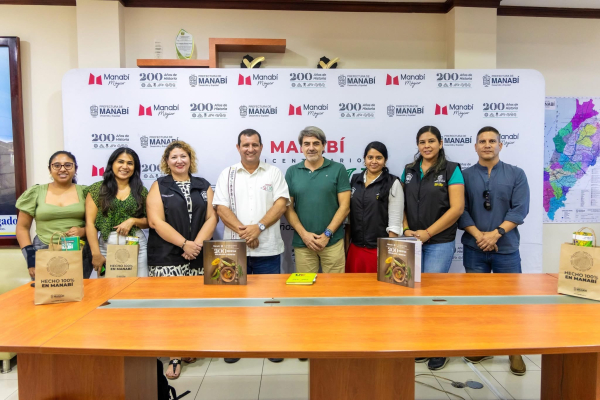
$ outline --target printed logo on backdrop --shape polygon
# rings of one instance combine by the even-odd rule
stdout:
[[[274,84],[278,79],[279,74],[271,73],[273,74],[268,74],[252,73],[254,74],[245,75],[239,74],[238,81],[238,86],[250,86],[254,85],[266,88]]]
[[[503,134],[501,133],[500,137],[504,147],[508,147],[513,144],[515,144],[518,140],[519,142],[520,133],[516,132],[518,133]]]
[[[167,147],[170,143],[179,139],[178,137],[168,136],[148,136],[144,135],[140,137],[140,146],[143,148],[163,148]]]
[[[141,176],[142,180],[149,180],[153,181],[165,175],[160,169],[160,165],[158,164],[142,164],[141,167]]]
[[[249,117],[261,117],[265,118],[277,115],[277,107],[273,107],[272,105],[251,105],[247,106],[243,105],[239,107],[240,113],[240,117],[244,118]]]
[[[227,104],[223,103],[190,103],[190,109],[191,119],[227,119],[228,115],[228,108]]]
[[[323,115],[328,109],[328,104],[304,104],[297,106],[290,104],[288,114],[290,116],[300,116],[304,115],[316,118]]]
[[[149,106],[139,104],[138,116],[155,116],[162,117],[166,119],[170,117],[175,115],[179,110],[179,104],[156,104]]]
[[[227,76],[222,75],[218,74],[213,74],[199,75],[191,74],[189,77],[189,85],[192,87],[216,87],[227,84]]]
[[[554,98],[546,98],[545,103],[545,109],[548,110],[556,110],[557,104],[556,99]]]
[[[265,162],[273,164],[286,166],[296,164],[304,160],[304,156],[302,152],[301,146],[296,140],[282,141],[271,141],[270,144],[270,158],[264,158]],[[328,139],[325,147],[324,156],[329,159],[344,164],[347,168],[349,178],[352,173],[358,169],[364,168],[362,157],[360,153],[353,155],[346,154],[345,151],[346,146],[345,141],[346,137],[343,137],[338,140]]]
[[[308,72],[304,73],[290,73],[289,75],[290,87],[293,88],[300,89],[304,88],[309,89],[311,88],[324,89],[326,88],[327,74],[323,73],[317,73]]]
[[[91,176],[94,177],[101,177],[103,176],[105,171],[105,167],[98,167],[94,165],[92,167],[92,172]]]
[[[424,106],[420,105],[389,105],[387,108],[387,116],[392,117],[396,116],[399,117],[412,117],[419,116],[424,114]]]
[[[153,73],[146,73],[144,72],[139,74],[139,81],[141,89],[176,89],[178,81],[178,73],[163,73],[159,72]]]
[[[401,83],[405,86],[409,86],[413,88],[418,85],[425,81],[425,74],[401,74],[398,76],[392,76],[389,74],[387,74],[386,79],[386,86],[399,86]]]
[[[471,113],[474,109],[474,104],[460,104],[452,103],[447,105],[441,106],[443,105],[436,104],[435,111],[435,115],[450,116],[456,116],[461,118]]]
[[[124,85],[129,82],[130,76],[129,74],[101,74],[95,75],[90,72],[88,80],[88,85],[109,86],[114,88],[118,88]]]
[[[510,74],[498,75],[492,74],[491,76],[486,74],[482,77],[484,87],[505,87],[514,85],[519,84],[520,78],[517,74],[517,76]]]
[[[518,118],[519,114],[519,103],[483,103],[483,118]]]
[[[124,147],[129,147],[130,137],[129,139],[129,134],[91,134],[92,149],[114,149]]]
[[[473,88],[473,73],[467,73],[447,72],[445,73],[436,73],[436,77],[437,87],[443,89],[469,89]]]
[[[100,117],[120,117],[124,115],[129,115],[129,108],[121,105],[102,105],[98,106],[93,104],[90,108],[90,114],[93,118]]]
[[[338,83],[341,88],[346,86],[351,87],[365,87],[372,86],[376,84],[376,79],[375,75],[363,74],[343,75],[338,76]]]
[[[448,115],[448,108],[447,106],[443,106],[443,107],[438,104],[436,104],[435,111],[435,115]]]
[[[375,103],[339,103],[338,107],[338,111],[341,119],[375,119]]]
[[[467,135],[444,135],[443,138],[444,147],[463,147],[463,146],[468,144],[468,145],[472,144],[472,137]]]

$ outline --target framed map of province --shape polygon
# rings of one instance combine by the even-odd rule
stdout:
[[[545,118],[544,177],[544,223],[579,223],[600,222],[600,167],[597,163],[600,152],[600,98],[546,97]]]

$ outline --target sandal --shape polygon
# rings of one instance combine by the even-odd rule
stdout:
[[[182,357],[182,361],[189,364],[195,363],[197,360],[197,358],[189,357]]]
[[[175,379],[179,378],[181,371],[181,360],[179,359],[171,359],[168,364],[166,377],[170,380],[175,380]],[[168,375],[169,370],[169,366],[173,365],[173,372],[171,376]],[[177,372],[177,368],[179,365],[179,372]]]

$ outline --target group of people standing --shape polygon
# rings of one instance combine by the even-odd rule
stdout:
[[[87,187],[76,184],[77,162],[74,155],[66,151],[58,151],[50,157],[48,168],[52,179],[51,183],[30,187],[18,200],[17,237],[32,278],[35,273],[35,251],[48,247],[52,233],[56,231],[84,238],[88,242],[83,251],[84,277],[89,278],[93,269],[100,272],[105,262],[107,244],[118,244],[119,237],[135,235],[139,238],[138,276],[186,276],[203,275],[201,251],[205,240],[211,240],[219,218],[225,226],[223,239],[242,239],[247,242],[247,274],[276,274],[280,272],[281,256],[284,250],[279,221],[283,214],[294,230],[293,244],[296,272],[377,272],[377,237],[413,236],[422,242],[423,272],[448,273],[455,251],[455,236],[458,228],[463,229],[463,263],[467,272],[521,272],[518,225],[522,224],[529,208],[529,189],[523,169],[499,161],[502,145],[499,131],[489,126],[478,131],[475,146],[479,161],[462,172],[459,164],[446,159],[441,132],[435,126],[425,126],[418,131],[416,138],[418,152],[399,177],[391,174],[387,168],[388,150],[382,142],[373,141],[364,150],[365,169],[349,178],[344,165],[322,157],[328,139],[320,128],[309,125],[299,133],[298,140],[305,159],[289,168],[285,175],[276,167],[261,161],[262,137],[255,129],[245,129],[238,135],[236,147],[240,155],[240,162],[228,167],[219,175],[214,193],[208,181],[197,176],[197,160],[194,148],[182,141],[174,141],[166,147],[159,166],[164,174],[147,191],[140,178],[141,164],[136,151],[126,148],[116,149],[109,158],[102,180]],[[173,358],[166,377],[175,378],[180,374],[180,358]],[[448,359],[432,358],[416,360],[427,361],[431,370],[444,368]],[[514,356],[515,373],[525,372],[525,366],[519,356]],[[29,231],[35,218],[36,234],[32,242]],[[472,362],[482,362],[482,357],[467,359]],[[149,231],[148,240],[142,231],[147,227]]]

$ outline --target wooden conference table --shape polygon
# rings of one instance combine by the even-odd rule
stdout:
[[[557,277],[546,274],[424,274],[422,283],[413,289],[377,282],[374,274],[320,274],[314,286],[285,286],[286,275],[248,276],[248,286],[204,286],[201,277],[104,279],[85,281],[85,296],[83,302],[37,306],[33,304],[33,289],[28,284],[0,296],[0,351],[18,352],[19,399],[96,399],[156,399],[156,356],[207,357],[277,357],[310,359],[310,400],[414,399],[414,358],[420,356],[468,356],[510,354],[543,354],[541,399],[600,399],[600,303],[574,300],[571,304],[510,303],[519,296],[556,295]],[[359,302],[369,298],[388,300],[408,301],[407,305],[330,305],[338,297],[346,297],[347,302]],[[199,306],[193,302],[217,302],[231,298],[229,306]],[[468,304],[450,296],[465,296],[482,304]],[[323,302],[312,306],[300,305],[303,301]],[[132,302],[138,299],[160,299],[153,302]],[[171,308],[155,308],[162,303]],[[575,298],[560,296],[567,302]],[[285,301],[300,302],[286,306]]]

